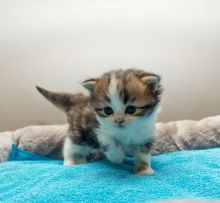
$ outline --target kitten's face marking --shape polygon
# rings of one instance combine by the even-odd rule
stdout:
[[[108,73],[102,76],[101,78],[88,80],[86,82],[87,88],[90,92],[92,105],[96,111],[98,119],[102,124],[121,129],[130,125],[137,120],[144,116],[150,115],[156,105],[160,99],[155,92],[160,90],[159,80],[160,80],[159,76],[141,71],[131,69],[126,71],[121,71],[123,70]],[[88,87],[89,82],[89,89]]]

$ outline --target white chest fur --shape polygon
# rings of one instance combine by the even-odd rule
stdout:
[[[113,127],[104,121],[99,119],[100,121],[101,126],[100,127],[97,131],[97,136],[100,143],[105,146],[105,145],[109,145],[111,142],[115,141],[122,146],[122,148],[126,149],[126,152],[132,146],[143,144],[147,142],[148,140],[154,136],[155,122],[155,116],[154,114],[149,117],[143,117],[139,119],[138,119],[133,123],[130,125],[123,128],[119,128]]]

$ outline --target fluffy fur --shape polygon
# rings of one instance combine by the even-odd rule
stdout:
[[[40,92],[55,105],[67,112],[69,127],[68,135],[64,143],[64,164],[67,165],[85,163],[89,154],[94,153],[101,150],[109,160],[114,163],[121,163],[126,154],[132,154],[135,160],[135,172],[140,175],[148,175],[153,173],[150,162],[150,153],[154,138],[155,123],[156,117],[156,112],[160,99],[161,91],[160,78],[158,75],[134,69],[130,69],[125,71],[120,70],[109,72],[96,79],[88,79],[81,84],[89,91],[90,95],[86,96],[79,94],[74,95],[62,93],[54,93],[39,87],[37,87]]]

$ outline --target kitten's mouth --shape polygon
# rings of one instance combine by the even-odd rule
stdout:
[[[118,128],[124,128],[125,126],[121,124],[117,125]]]

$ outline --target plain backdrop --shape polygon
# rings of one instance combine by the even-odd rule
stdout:
[[[99,76],[103,72],[113,69],[135,67],[158,73],[162,76],[165,89],[162,104],[163,110],[160,116],[159,121],[167,121],[185,119],[198,119],[208,116],[220,114],[220,0],[64,0],[0,0],[0,130],[11,130],[31,124],[57,124],[66,122],[65,115],[44,99],[35,89],[35,85],[39,85],[48,89],[56,91],[75,92],[86,92],[79,83],[86,78]]]

